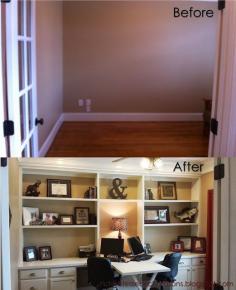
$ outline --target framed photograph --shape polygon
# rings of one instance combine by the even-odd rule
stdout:
[[[24,247],[23,252],[23,257],[24,261],[29,262],[38,260],[38,255],[37,248],[33,246],[29,246],[31,247]]]
[[[75,215],[74,213],[75,219],[75,224],[80,225],[84,225],[89,224],[89,208],[87,207],[76,207],[75,210]]]
[[[52,255],[51,248],[50,246],[42,246],[44,247],[39,247],[39,259],[42,260],[50,260],[52,259]]]
[[[61,225],[73,225],[73,215],[60,215],[60,220],[59,220]]]
[[[191,244],[191,252],[196,253],[205,253],[206,251],[206,238],[200,237],[192,237]]]
[[[152,224],[159,223],[157,224],[164,223],[170,223],[169,208],[168,206],[145,206],[145,213],[144,218],[145,224]]]
[[[47,179],[47,196],[50,197],[70,198],[71,198],[71,181],[69,180],[51,179]]]
[[[33,224],[31,223],[37,222],[35,221],[39,220],[39,210],[38,208],[24,207],[23,208],[23,225],[28,226]]]
[[[174,252],[183,252],[184,250],[184,242],[182,241],[172,241],[171,244],[171,251]]]
[[[160,199],[167,200],[176,200],[177,198],[176,186],[176,182],[158,182],[158,190],[160,198]]]
[[[184,251],[191,251],[191,243],[192,237],[190,236],[178,236],[177,240],[180,241],[182,241],[184,245]]]
[[[53,225],[58,224],[58,220],[59,214],[55,213],[42,213],[42,221],[44,225]]]

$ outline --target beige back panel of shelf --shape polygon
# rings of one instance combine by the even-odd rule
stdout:
[[[78,246],[85,246],[92,243],[95,243],[95,229],[91,228],[80,229],[37,229],[24,230],[24,246],[37,246],[35,247],[44,246],[52,246],[52,252],[53,258],[76,257],[78,254]]]
[[[66,177],[59,176],[39,175],[32,175],[28,174],[23,176],[23,195],[26,190],[27,186],[35,183],[37,181],[35,180],[40,180],[41,184],[39,188],[41,198],[42,197],[46,197],[47,195],[47,179],[58,179],[71,180],[71,185],[72,197],[75,198],[83,198],[84,196],[85,191],[87,190],[89,186],[95,186],[96,184],[96,180],[95,178],[83,177],[70,177],[66,176]]]
[[[127,203],[123,202],[118,202],[120,203],[101,203],[100,206],[100,238],[117,238],[118,234],[117,230],[116,232],[111,230],[112,217],[124,217],[128,218],[128,231],[126,232],[122,232],[122,235],[125,240],[125,251],[129,250],[126,239],[130,236],[136,236],[137,234],[137,204],[132,202]]]

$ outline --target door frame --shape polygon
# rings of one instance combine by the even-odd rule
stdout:
[[[5,146],[3,145],[0,146],[0,156],[2,157],[6,157],[7,152],[6,151],[6,145],[5,141],[6,141],[3,130],[4,114],[4,106],[3,89],[3,85],[2,68],[3,70],[2,61],[2,49],[0,49],[0,71],[1,69],[0,76],[0,142],[1,144],[5,144]],[[2,10],[0,6],[0,41],[2,41]]]
[[[32,93],[32,130],[27,129],[26,138],[23,142],[21,142],[20,109],[20,96],[25,95],[25,101],[26,99],[25,107],[28,111],[28,92],[31,90],[26,87],[20,93],[19,86],[19,72],[18,45],[18,41],[22,38],[25,42],[26,36],[22,37],[18,35],[18,1],[12,1],[6,5],[6,14],[7,44],[6,42],[7,50],[7,73],[8,83],[7,87],[8,91],[8,119],[14,121],[15,130],[14,135],[9,137],[10,143],[11,157],[18,157],[22,156],[22,151],[27,145],[27,156],[29,156],[30,138],[33,137],[32,157],[38,157],[38,129],[35,123],[35,121],[37,114],[37,88],[36,79],[37,81],[36,72],[36,1],[32,0],[31,5],[32,20],[31,25],[31,36],[29,41],[31,42],[31,61],[32,85],[31,89]],[[26,45],[24,45],[25,50],[24,53],[24,60],[25,66],[24,71],[25,77],[27,72],[27,62]],[[29,127],[29,118],[27,113],[26,120],[27,128]],[[27,23],[25,15],[24,23],[25,31]],[[24,11],[26,16],[26,8],[25,6]],[[11,69],[16,68],[18,69]]]
[[[225,9],[221,11],[219,18],[216,65],[215,71],[213,95],[213,99],[212,118],[215,118],[218,122],[218,131],[217,136],[210,132],[210,138],[208,156],[236,156],[236,129],[235,125],[236,121],[236,80],[236,21],[236,1],[227,1]]]

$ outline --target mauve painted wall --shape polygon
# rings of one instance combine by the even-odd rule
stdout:
[[[63,24],[62,1],[37,1],[36,27],[37,53],[37,83],[38,105],[38,116],[45,119],[45,126],[39,126],[39,148],[40,148],[50,132],[56,121],[57,121],[63,110],[63,36]]]
[[[77,103],[78,98],[92,98],[92,110],[96,112],[201,112],[203,108],[202,98],[211,97],[212,89],[214,62],[216,41],[217,11],[217,2],[209,3],[191,1],[187,3],[179,2],[152,2],[146,1],[136,2],[70,1],[65,1],[63,10],[64,28],[64,111],[69,112],[79,111]],[[172,15],[174,6],[182,7],[211,8],[216,12],[214,18],[204,19],[174,19]]]

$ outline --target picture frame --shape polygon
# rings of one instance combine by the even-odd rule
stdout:
[[[170,223],[170,219],[169,208],[168,206],[145,206],[144,223],[147,224],[157,224]]]
[[[76,225],[88,225],[89,223],[89,208],[87,207],[76,207],[74,210],[74,220]]]
[[[49,246],[42,246],[44,247],[39,247],[39,260],[52,260],[52,254],[51,247]]]
[[[191,244],[191,252],[196,253],[206,253],[206,238],[202,237],[192,237]]]
[[[184,242],[180,240],[181,241],[172,241],[171,244],[171,251],[174,252],[183,252],[184,250]]]
[[[192,240],[192,236],[178,236],[177,239],[178,241],[182,241],[184,244],[184,251],[191,251]]]
[[[160,181],[162,182],[158,182],[158,191],[160,199],[165,200],[176,200],[177,198],[176,182],[164,182]]]
[[[27,262],[30,262],[38,260],[38,252],[36,247],[34,246],[27,246],[29,247],[24,247],[23,252],[23,260]]]
[[[58,220],[59,214],[57,213],[42,213],[42,219],[43,225],[54,225],[58,224]]]
[[[22,212],[23,221],[22,221],[24,226],[28,226],[32,225],[32,222],[37,222],[35,221],[39,220],[39,208],[25,207],[23,207]]]
[[[71,180],[52,179],[47,179],[47,196],[50,197],[67,198],[71,198]]]
[[[74,224],[73,219],[73,215],[60,215],[59,220],[60,225],[72,225]]]

